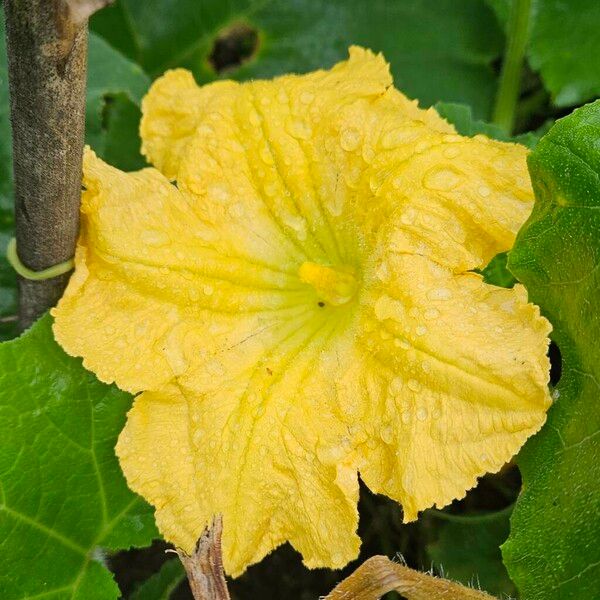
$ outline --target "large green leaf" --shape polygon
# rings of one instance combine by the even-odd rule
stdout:
[[[515,591],[514,585],[509,578],[501,557],[500,546],[507,538],[509,531],[509,518],[511,511],[511,507],[500,511],[475,515],[456,515],[440,511],[429,511],[427,516],[441,520],[439,538],[427,546],[427,552],[436,569],[442,572],[445,577],[467,584],[474,584],[495,595],[513,595]]]
[[[559,121],[539,143],[528,162],[537,200],[533,213],[521,231],[509,259],[509,267],[527,287],[532,301],[538,304],[554,326],[553,337],[562,353],[562,377],[554,393],[556,400],[542,431],[528,442],[517,460],[525,483],[511,520],[511,535],[502,550],[510,573],[527,600],[584,600],[600,597],[600,451],[600,105],[599,101],[575,111],[572,115]]]
[[[157,535],[150,506],[128,489],[114,452],[116,438],[124,423],[131,397],[112,386],[104,385],[82,367],[81,361],[67,356],[53,339],[50,316],[45,316],[20,338],[0,345],[0,526],[0,587],[2,600],[13,600],[41,596],[53,599],[106,600],[119,597],[118,588],[103,564],[103,551],[146,545]]]
[[[255,57],[238,70],[225,74],[237,78],[268,77],[287,72],[301,72],[329,66],[347,55],[347,47],[352,44],[360,44],[384,53],[391,64],[397,87],[426,105],[442,100],[468,103],[478,118],[489,116],[497,78],[490,64],[500,55],[503,43],[501,32],[490,9],[480,0],[441,0],[435,3],[424,0],[405,0],[401,2],[350,0],[233,0],[225,3],[220,0],[180,0],[175,9],[171,0],[118,0],[115,6],[94,16],[91,26],[112,44],[135,59],[149,72],[156,76],[169,67],[180,66],[190,68],[201,83],[217,77],[209,61],[215,39],[223,29],[237,23],[244,23],[257,29],[259,42]]]
[[[596,0],[538,0],[535,10],[529,49],[530,63],[535,70],[539,70],[547,88],[551,93],[556,104],[560,106],[575,105],[600,96],[600,37],[598,33],[600,26],[600,3]]]

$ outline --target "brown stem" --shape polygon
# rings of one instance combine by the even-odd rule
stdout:
[[[214,520],[211,526],[206,528],[197,543],[195,550],[191,556],[182,551],[177,552],[185,568],[193,595],[195,600],[230,600],[222,564],[221,542],[222,528],[222,519],[219,514]]]
[[[16,228],[18,255],[24,265],[33,270],[41,270],[70,259],[73,255],[78,234],[81,185],[81,163],[84,138],[85,95],[87,52],[87,18],[96,10],[108,2],[100,0],[4,0],[13,140]],[[19,319],[24,329],[58,301],[69,278],[69,273],[48,280],[32,281],[19,278],[20,302]]]
[[[391,561],[385,556],[376,556],[367,560],[353,573],[339,584],[324,600],[377,600],[390,591],[397,591],[409,600],[495,600],[492,596],[480,591],[466,587],[454,582],[434,577],[428,574],[419,572]]]

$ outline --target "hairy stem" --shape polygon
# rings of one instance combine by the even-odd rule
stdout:
[[[179,557],[185,568],[194,600],[230,600],[222,564],[221,544],[222,526],[222,516],[216,516],[211,526],[207,527],[198,541],[195,550],[191,555],[178,551]]]
[[[79,226],[79,208],[81,188],[81,163],[84,138],[85,95],[87,52],[87,18],[100,7],[107,4],[107,0],[4,0],[13,140],[17,250],[20,261],[29,270],[40,271],[66,261],[73,257]],[[26,328],[59,299],[69,278],[68,272],[39,282],[19,277],[19,319],[22,328]]]
[[[507,42],[502,71],[493,114],[493,122],[502,128],[506,133],[511,134],[513,130],[517,103],[519,96],[522,70],[529,33],[531,14],[531,0],[512,0],[507,31]]]
[[[324,600],[377,600],[390,591],[397,591],[409,600],[494,600],[492,596],[480,591],[444,579],[440,579],[393,562],[383,556],[376,556],[367,560],[360,566],[347,578],[340,583],[336,587]]]

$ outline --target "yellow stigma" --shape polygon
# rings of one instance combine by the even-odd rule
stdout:
[[[350,301],[355,294],[357,287],[357,282],[353,274],[353,270],[347,267],[334,267],[322,265],[311,262],[304,262],[300,267],[298,273],[301,280],[313,286],[319,296],[326,302],[333,305],[341,305]]]

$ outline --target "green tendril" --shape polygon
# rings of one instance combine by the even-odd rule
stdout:
[[[70,259],[45,269],[38,271],[34,271],[23,265],[18,255],[16,239],[12,238],[9,243],[6,250],[6,258],[17,274],[26,279],[34,281],[41,281],[54,278],[66,273],[74,268],[74,259]]]

